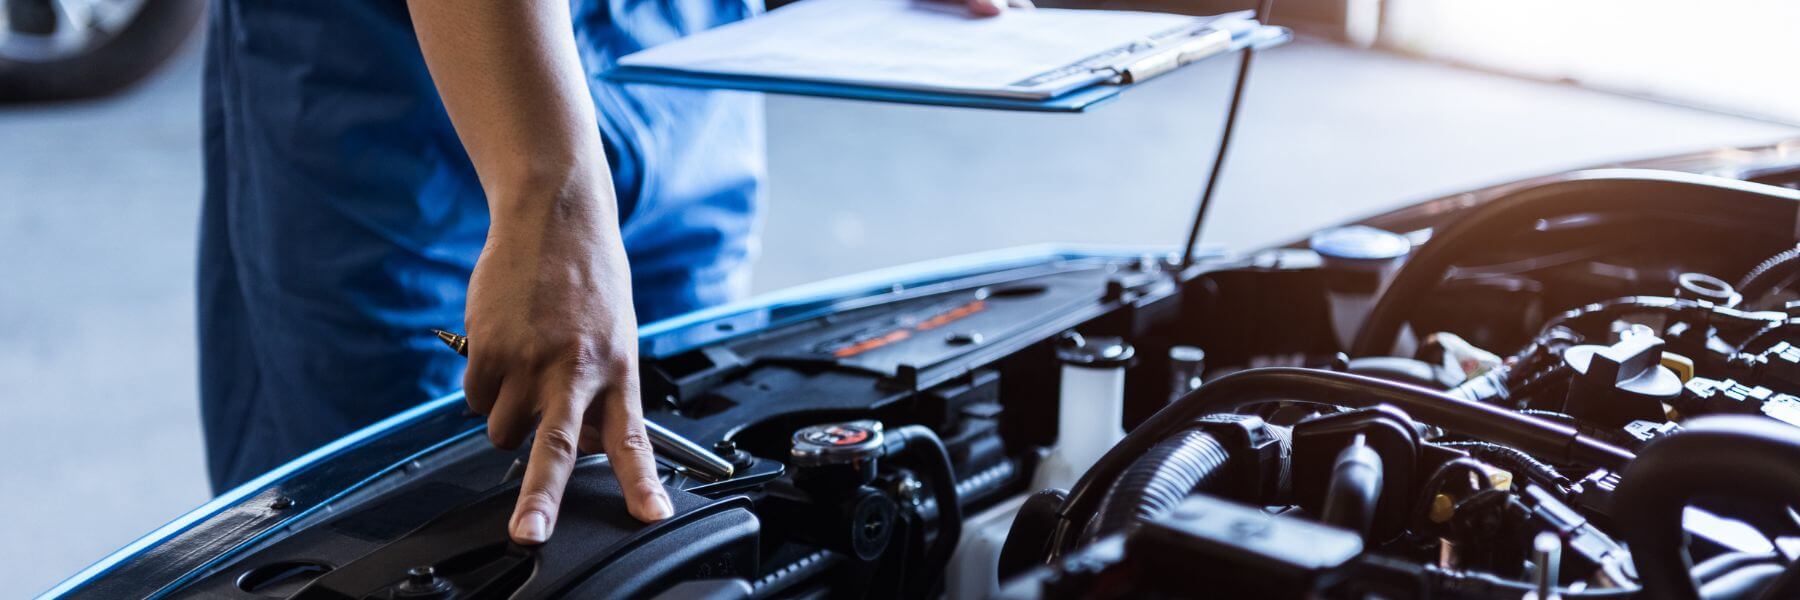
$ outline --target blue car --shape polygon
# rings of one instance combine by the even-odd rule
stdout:
[[[1792,311],[1799,279],[1800,145],[1792,142],[1566,172],[1437,198],[1251,253],[1153,248],[1034,247],[954,258],[829,281],[647,325],[640,332],[646,417],[667,431],[658,448],[676,516],[650,525],[630,518],[603,455],[580,461],[555,538],[539,548],[511,544],[506,531],[524,455],[493,448],[458,394],[419,406],[341,439],[226,493],[73,576],[45,596],[278,598],[1253,597],[1303,598],[1794,597],[1785,539],[1800,533],[1788,507],[1800,499],[1800,351]]]

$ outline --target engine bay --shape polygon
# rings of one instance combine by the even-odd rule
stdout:
[[[584,457],[572,481],[558,537],[535,549],[510,544],[505,533],[524,454],[494,449],[457,395],[400,414],[225,495],[70,580],[68,595],[101,597],[452,598],[625,597],[1113,598],[1174,597],[1345,598],[1800,598],[1800,512],[1800,300],[1795,171],[1722,174],[1683,160],[1658,167],[1579,171],[1445,197],[1253,253],[1204,252],[1188,262],[1168,251],[1066,250],[993,254],[865,277],[647,326],[642,337],[644,415],[734,466],[722,481],[665,464],[677,516],[648,526],[629,517],[603,456]]]

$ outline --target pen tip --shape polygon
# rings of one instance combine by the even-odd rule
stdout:
[[[447,331],[438,329],[432,330],[441,341],[446,345],[461,354],[466,354],[467,337]]]

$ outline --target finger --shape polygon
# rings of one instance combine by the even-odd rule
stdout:
[[[569,398],[546,398],[546,408],[535,437],[510,528],[511,539],[522,545],[536,545],[547,541],[553,532],[565,487],[576,460],[580,426],[575,407],[571,407]]]
[[[517,449],[529,433],[535,412],[527,379],[523,377],[513,377],[503,380],[498,398],[488,414],[488,434],[491,442],[497,447],[508,450]]]
[[[502,377],[497,369],[483,368],[488,365],[488,360],[478,360],[472,357],[466,366],[463,381],[466,403],[473,412],[484,415],[489,414],[498,399],[503,383]]]
[[[972,13],[978,16],[993,16],[1001,14],[1006,9],[1006,0],[964,0]]]
[[[643,427],[636,375],[632,373],[619,383],[608,388],[602,401],[603,427],[607,455],[626,497],[629,510],[638,519],[645,522],[658,521],[674,515],[672,505],[657,475],[651,445]]]

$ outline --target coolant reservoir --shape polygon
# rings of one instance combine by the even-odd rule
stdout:
[[[1411,250],[1411,244],[1404,236],[1368,226],[1354,225],[1321,230],[1310,237],[1309,246],[1319,254],[1327,272],[1327,294],[1335,336],[1341,348],[1349,348],[1361,326],[1387,284]]]
[[[1035,475],[1032,489],[1068,488],[1102,455],[1124,437],[1123,416],[1125,374],[1134,357],[1134,349],[1117,337],[1084,338],[1078,334],[1065,335],[1057,353],[1061,367],[1057,442]]]

